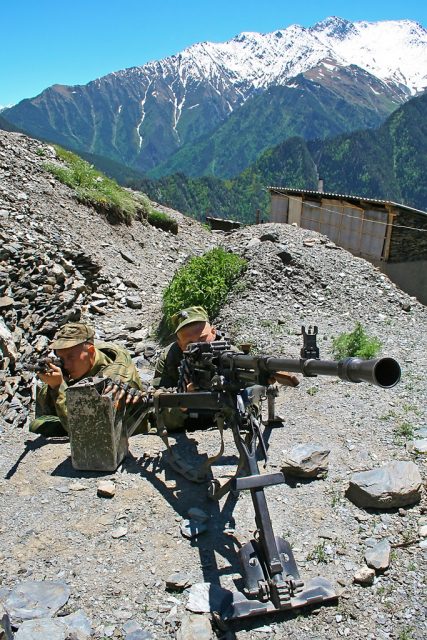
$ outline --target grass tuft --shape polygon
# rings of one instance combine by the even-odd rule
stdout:
[[[147,220],[151,225],[164,230],[172,233],[176,235],[178,232],[178,223],[172,218],[166,214],[159,211],[154,210],[148,213]]]
[[[377,338],[368,336],[360,322],[357,322],[354,330],[349,333],[343,333],[333,340],[332,349],[334,357],[338,359],[349,357],[371,358],[376,356],[382,347],[382,343]]]
[[[134,194],[119,186],[116,181],[109,178],[96,169],[90,164],[77,155],[58,146],[54,146],[57,156],[64,164],[45,163],[45,169],[55,176],[59,181],[74,189],[78,201],[93,207],[98,211],[106,215],[107,219],[113,224],[122,223],[130,224],[133,219],[147,218],[148,214],[153,211],[148,199],[144,194]]]

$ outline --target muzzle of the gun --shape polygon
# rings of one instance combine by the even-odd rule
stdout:
[[[401,369],[399,364],[395,359],[388,357],[374,359],[364,360],[360,358],[350,357],[337,362],[333,361],[309,360],[305,361],[303,368],[304,375],[334,375],[345,381],[356,383],[364,381],[373,384],[382,388],[392,388],[399,382],[401,375]]]
[[[388,357],[366,360],[356,358],[348,358],[340,361],[339,372],[339,377],[344,380],[355,382],[365,381],[383,388],[392,388],[400,381],[401,375],[401,369],[399,364],[395,359]]]

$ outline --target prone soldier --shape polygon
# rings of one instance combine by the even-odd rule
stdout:
[[[126,419],[129,424],[133,421],[137,406],[132,410],[145,388],[128,351],[120,345],[104,342],[94,343],[94,330],[90,325],[83,323],[68,323],[58,330],[50,347],[60,361],[48,358],[33,369],[44,384],[37,392],[35,418],[30,424],[29,431],[48,437],[67,436],[69,432],[66,394],[67,388],[86,378],[98,376],[120,381],[126,385],[126,390],[118,390],[115,397],[117,403],[123,398],[128,405],[132,405],[126,413]],[[137,432],[141,433],[147,431],[147,420],[143,420]],[[111,383],[109,390],[116,391]]]
[[[172,317],[172,321],[175,331],[176,340],[163,350],[158,359],[152,384],[156,388],[174,388],[178,387],[180,366],[184,352],[190,343],[204,342],[208,343],[225,340],[225,334],[211,325],[206,310],[200,306],[194,306],[181,310]],[[166,409],[164,416],[164,424],[168,431],[173,431],[191,428],[196,428],[200,426],[201,416],[193,412],[188,413],[176,408]],[[280,385],[295,387],[300,383],[296,375],[285,372],[276,372],[271,378],[270,383],[278,382]],[[191,382],[185,386],[187,391],[196,390]],[[231,350],[237,350],[234,346],[230,345]]]

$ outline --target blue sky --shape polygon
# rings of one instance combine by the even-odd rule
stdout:
[[[197,42],[208,40],[218,42],[227,40],[243,31],[268,32],[297,23],[307,27],[333,14],[352,21],[363,20],[413,19],[427,28],[427,2],[420,0],[359,0],[315,1],[291,2],[283,0],[39,0],[3,0],[0,4],[0,106],[13,104],[27,97],[33,97],[52,84],[84,84],[107,73],[169,56]]]

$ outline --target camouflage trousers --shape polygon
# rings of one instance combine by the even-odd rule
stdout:
[[[46,438],[53,437],[69,437],[68,433],[62,424],[58,416],[52,415],[42,415],[33,419],[29,426],[29,432],[41,435]],[[149,428],[148,418],[145,419],[131,435],[147,434],[150,427]],[[131,428],[132,421],[129,415],[128,426],[130,430]]]

